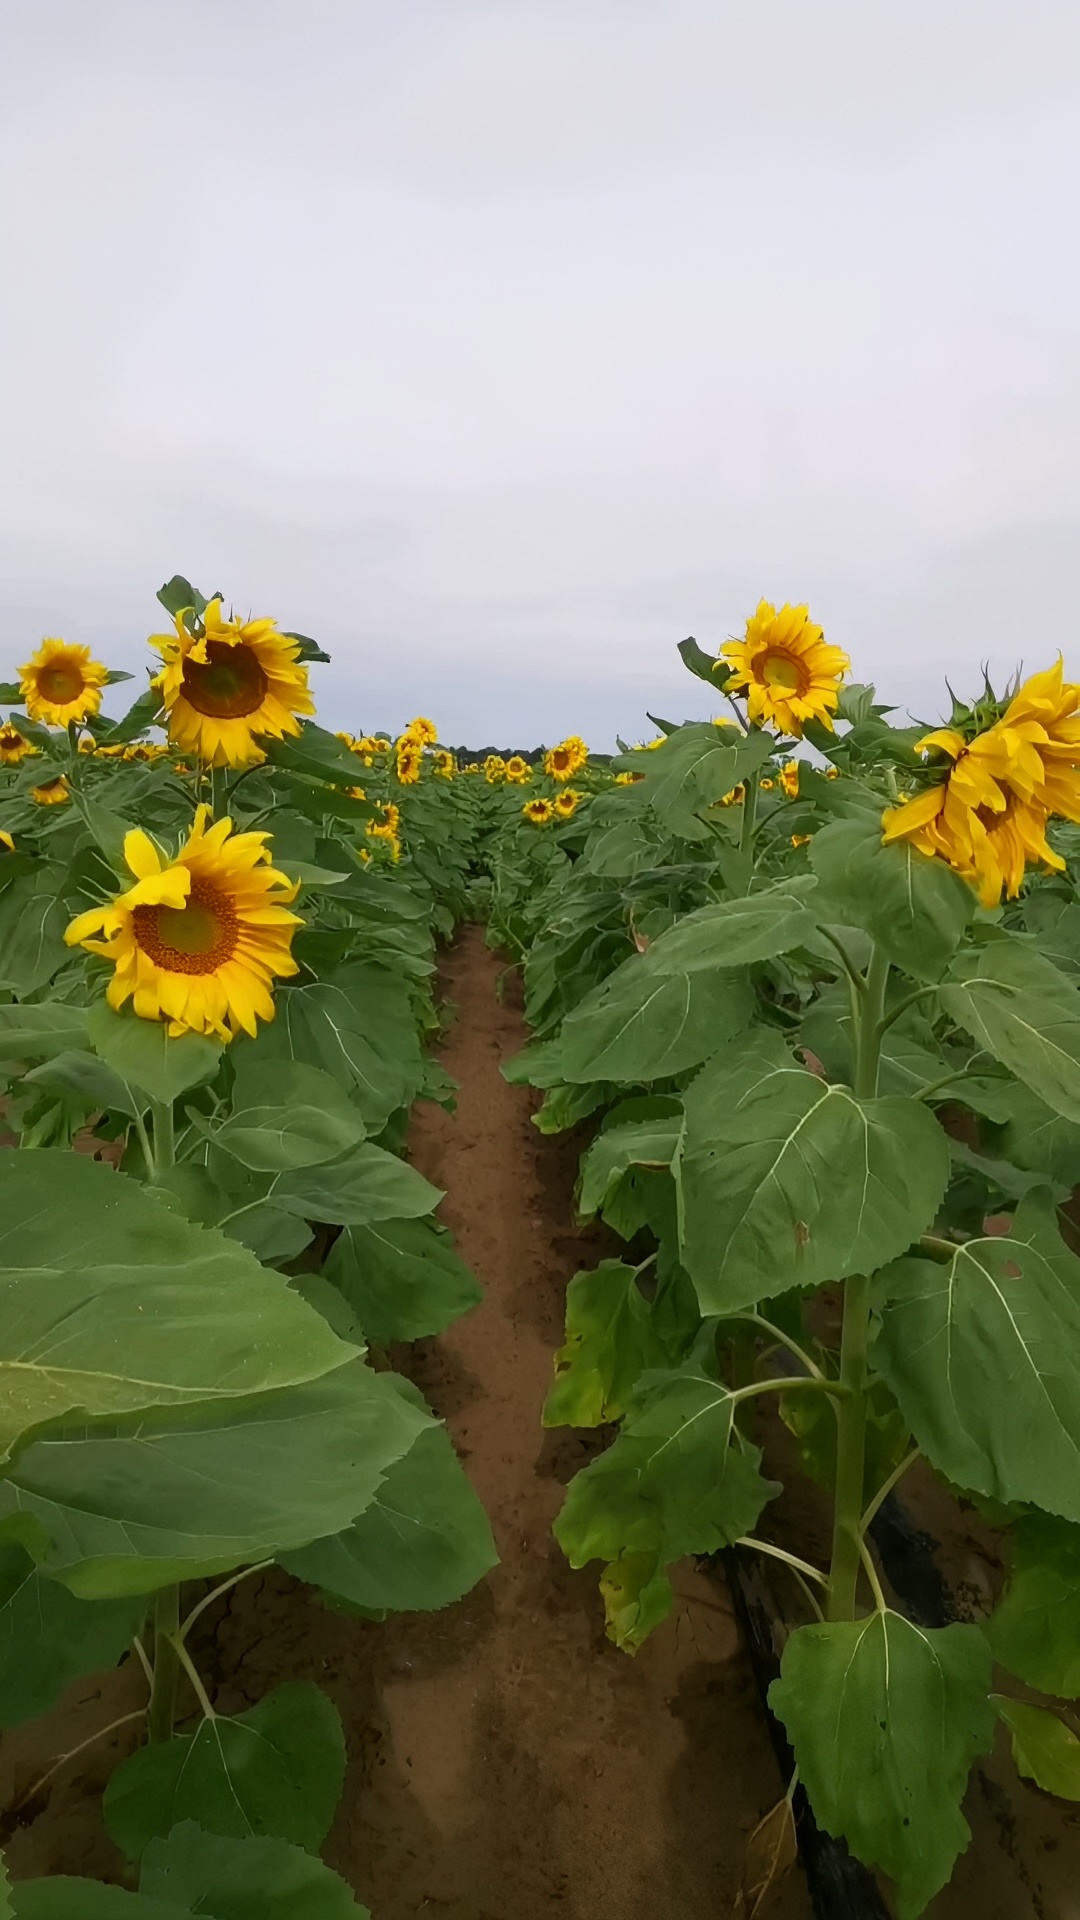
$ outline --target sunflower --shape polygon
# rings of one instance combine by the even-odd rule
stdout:
[[[554,809],[557,816],[564,819],[569,819],[576,811],[584,795],[574,789],[566,788],[556,796],[554,803]]]
[[[409,722],[404,732],[404,737],[414,741],[421,745],[434,745],[438,739],[438,729],[434,722],[423,716],[418,716]]]
[[[450,750],[441,749],[434,755],[434,772],[438,777],[449,780],[454,778],[457,768],[455,756]]]
[[[791,845],[795,850],[810,843],[811,837],[809,834],[794,834],[790,836]]]
[[[551,777],[560,781],[570,780],[585,766],[588,756],[587,744],[579,736],[569,736],[544,754],[544,770]]]
[[[0,829],[0,848],[12,853],[15,851],[14,842],[13,838],[6,830]]]
[[[191,1030],[227,1041],[242,1029],[254,1037],[258,1021],[274,1019],[271,980],[298,972],[289,950],[295,929],[304,923],[289,909],[299,886],[268,864],[267,832],[233,833],[233,822],[226,817],[210,825],[210,808],[200,805],[187,840],[173,859],[166,859],[144,831],[135,828],[124,837],[124,859],[136,883],[106,905],[77,916],[65,933],[67,945],[80,944],[114,963],[115,970],[106,992],[109,1004],[118,1010],[131,997],[137,1017],[167,1022],[172,1037]]]
[[[526,784],[531,781],[532,773],[528,762],[520,755],[514,754],[506,761],[505,776],[508,783],[519,784]]]
[[[259,739],[299,735],[302,726],[296,715],[314,713],[305,667],[299,661],[299,642],[278,631],[274,621],[266,618],[246,622],[222,619],[220,598],[206,606],[198,636],[187,629],[183,612],[175,616],[175,635],[152,635],[149,642],[161,655],[165,665],[152,684],[160,690],[167,715],[170,743],[209,766],[243,768],[257,765],[265,756]]]
[[[66,776],[61,774],[39,786],[31,788],[31,797],[34,802],[43,805],[57,805],[69,802],[71,797],[69,785]]]
[[[375,838],[393,838],[398,834],[400,826],[400,808],[393,802],[379,803],[381,811],[381,819],[367,822],[365,832]]]
[[[101,704],[101,688],[107,683],[108,669],[93,659],[89,647],[70,644],[59,638],[45,638],[28,663],[19,668],[21,698],[31,720],[62,727],[80,723],[99,711]]]
[[[537,797],[525,802],[522,808],[522,814],[531,824],[539,826],[548,825],[555,816],[555,803],[547,798]]]
[[[11,721],[0,726],[0,765],[16,766],[26,756],[37,753],[38,749],[21,734]]]
[[[423,754],[421,746],[403,735],[396,744],[395,757],[395,770],[398,781],[403,784],[415,784],[419,780]]]
[[[1062,872],[1065,864],[1045,840],[1051,797],[1059,797],[1064,805],[1074,804],[1067,761],[1069,742],[1060,742],[1065,751],[1048,778],[1041,750],[1052,746],[1044,723],[1031,720],[1014,699],[1004,717],[969,740],[956,728],[936,729],[917,743],[917,751],[938,753],[952,763],[940,781],[883,814],[883,842],[908,841],[924,854],[942,859],[977,889],[983,907],[997,906],[1003,891],[1009,899],[1018,896],[1027,864]]]
[[[763,599],[747,625],[745,639],[728,641],[721,648],[721,659],[730,663],[729,691],[747,693],[750,720],[759,725],[773,723],[780,732],[800,738],[806,721],[815,720],[832,730],[832,713],[837,704],[841,678],[851,665],[847,654],[824,642],[823,629],[810,621],[807,605],[774,607]]]
[[[506,760],[498,754],[489,754],[483,762],[483,769],[487,783],[491,785],[497,785],[506,778]]]
[[[790,760],[782,768],[780,774],[780,784],[785,795],[791,799],[797,798],[799,792],[800,764],[799,760]]]
[[[643,775],[632,772],[619,772],[614,777],[614,784],[619,785],[627,785],[632,784],[643,778]]]

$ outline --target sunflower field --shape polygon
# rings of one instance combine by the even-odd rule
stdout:
[[[576,735],[542,751],[467,758],[418,717],[399,738],[318,726],[309,672],[326,654],[269,619],[239,620],[178,576],[167,584],[149,684],[119,719],[104,712],[122,680],[79,646],[50,638],[0,691],[0,1157],[0,1728],[45,1714],[72,1680],[133,1657],[146,1677],[135,1748],[108,1780],[103,1821],[129,1867],[124,1887],[62,1876],[0,1884],[0,1911],[43,1920],[239,1920],[365,1913],[319,1855],[342,1792],[346,1754],[337,1709],[313,1682],[284,1681],[239,1715],[219,1714],[192,1654],[192,1629],[222,1593],[276,1565],[361,1622],[455,1604],[495,1565],[492,1529],[445,1429],[388,1351],[442,1332],[482,1297],[435,1212],[442,1195],[404,1157],[413,1103],[455,1098],[437,1059],[436,948],[472,920],[520,974],[531,1041],[504,1074],[536,1090],[535,1125],[543,1135],[581,1131],[579,1214],[600,1220],[622,1249],[572,1280],[543,1426],[607,1430],[608,1442],[570,1481],[554,1532],[572,1567],[596,1566],[607,1638],[633,1655],[671,1611],[674,1563],[723,1555],[769,1569],[784,1649],[768,1701],[795,1758],[780,1824],[803,1792],[820,1827],[891,1882],[901,1920],[923,1913],[970,1839],[961,1804],[971,1769],[1003,1725],[1021,1776],[1056,1797],[1080,1801],[1080,1127],[1080,691],[1054,663],[998,696],[987,684],[942,727],[898,725],[803,608],[763,604],[718,657],[685,640],[682,661],[726,711],[599,757]],[[1006,1541],[1009,1575],[992,1611],[928,1626],[901,1603],[880,1552],[880,1517],[922,1476],[974,1511]],[[785,1483],[827,1515],[816,1553],[790,1531]]]

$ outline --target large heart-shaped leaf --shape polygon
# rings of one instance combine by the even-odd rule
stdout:
[[[906,1249],[932,1222],[949,1180],[947,1140],[932,1114],[918,1101],[895,1097],[859,1101],[848,1087],[826,1083],[796,1062],[778,1035],[760,1030],[732,1044],[708,1064],[685,1092],[685,1137],[675,1165],[680,1199],[682,1258],[697,1287],[703,1314],[731,1312],[792,1287],[813,1287],[858,1272],[871,1272]]]
[[[682,916],[671,928],[656,939],[649,950],[650,963],[659,972],[690,972],[748,965],[788,952],[797,947],[821,941],[812,905],[817,882],[805,877],[747,897],[713,903]]]
[[[569,1014],[563,1025],[558,1048],[562,1078],[570,1082],[606,1080],[629,1084],[669,1077],[698,1065],[748,1024],[755,1008],[750,984],[740,972],[716,966],[710,971],[657,971],[648,954],[629,958]]]
[[[63,938],[70,916],[61,894],[66,875],[63,866],[53,862],[39,862],[28,873],[15,876],[0,894],[0,986],[23,996],[47,984],[70,957]]]
[[[702,810],[715,804],[765,764],[774,744],[767,734],[757,730],[744,734],[709,723],[691,723],[678,728],[657,751],[624,755],[612,764],[643,774],[641,792],[665,824],[684,837],[707,839],[710,831],[699,817]]]
[[[1020,937],[1002,934],[978,948],[958,954],[939,993],[943,1007],[977,1042],[1034,1091],[1050,1107],[1069,1121],[1080,1122],[1080,990],[1049,961]]]
[[[917,1440],[932,1462],[955,1484],[1004,1502],[1029,1503],[1073,1521],[1080,1521],[1080,1260],[1067,1249],[1045,1196],[1031,1195],[1021,1203],[1009,1236],[974,1239],[958,1247],[944,1263],[920,1257],[898,1261],[879,1277],[884,1306],[874,1360],[891,1386]]]
[[[819,920],[861,927],[874,938],[893,962],[920,980],[938,980],[974,912],[976,901],[973,891],[943,862],[920,853],[907,842],[882,845],[880,820],[861,815],[835,822],[813,836],[809,856],[821,887],[813,906]]]
[[[129,1859],[138,1859],[151,1839],[166,1836],[177,1823],[190,1820],[209,1831],[237,1836],[272,1835],[314,1852],[324,1841],[340,1796],[345,1767],[345,1746],[338,1711],[314,1683],[294,1680],[276,1688],[245,1714],[204,1719],[194,1734],[146,1746],[121,1763],[109,1780],[102,1809],[109,1834]]]
[[[277,1208],[327,1223],[358,1226],[400,1218],[416,1218],[431,1213],[444,1194],[399,1157],[366,1141],[334,1160],[321,1165],[295,1168],[278,1177],[266,1196]]]
[[[41,1003],[20,1003],[0,1005],[0,1062],[47,1059],[84,1045],[86,1040],[88,1009],[57,1002]]]
[[[163,1839],[150,1840],[141,1858],[140,1888],[145,1895],[182,1904],[183,1910],[221,1920],[371,1920],[367,1909],[360,1906],[343,1880],[313,1855],[278,1838],[251,1835],[241,1838],[209,1832],[190,1821],[182,1821]]]
[[[0,1442],[7,1456],[23,1436],[63,1417],[115,1418],[154,1408],[212,1402],[315,1378],[344,1363],[350,1351],[291,1291],[282,1277],[265,1270],[237,1244],[181,1218],[125,1176],[87,1157],[46,1149],[0,1155]]]
[[[337,984],[317,983],[283,990],[277,996],[277,1019],[262,1028],[256,1040],[236,1042],[238,1061],[284,1059],[318,1067],[336,1079],[351,1095],[370,1130],[378,1131],[394,1111],[412,1101],[422,1081],[422,1061],[410,1000],[405,984],[378,967],[352,967],[347,974],[348,990]]]
[[[431,1420],[396,1390],[392,1378],[354,1362],[313,1383],[174,1416],[170,1428],[146,1427],[136,1435],[96,1430],[70,1432],[29,1445],[0,1486],[0,1517],[19,1515],[37,1523],[45,1535],[42,1569],[87,1598],[151,1592],[163,1585],[225,1571],[340,1531],[362,1512],[389,1470]]]
[[[451,1236],[428,1217],[409,1219],[385,1219],[371,1225],[346,1227],[334,1242],[323,1272],[344,1295],[368,1338],[382,1346],[394,1341],[409,1341],[439,1333],[480,1301],[484,1294],[474,1275],[454,1251]]]
[[[634,1269],[616,1260],[604,1260],[596,1269],[575,1275],[567,1288],[565,1344],[555,1355],[555,1379],[541,1416],[545,1426],[595,1427],[619,1419],[625,1413],[637,1381],[646,1369],[661,1367],[673,1357],[654,1324],[650,1305],[640,1290]]]
[[[926,1631],[889,1610],[859,1622],[831,1622],[801,1627],[786,1640],[779,1679],[770,1687],[769,1704],[786,1727],[818,1823],[835,1836],[844,1838],[858,1858],[889,1873],[897,1883],[900,1920],[915,1920],[950,1876],[955,1859],[971,1839],[960,1806],[972,1761],[992,1745],[995,1717],[989,1698],[991,1663],[989,1649],[978,1628],[963,1623]]]
[[[430,1426],[420,1433],[407,1454],[394,1464],[364,1512],[346,1530],[282,1557],[282,1563],[298,1577],[367,1610],[427,1610],[444,1607],[467,1593],[498,1561],[488,1518],[458,1459],[448,1435],[442,1426]]]
[[[8,1728],[49,1710],[73,1678],[115,1665],[138,1631],[145,1611],[145,1601],[139,1598],[88,1601],[78,1599],[61,1582],[44,1577],[22,1546],[0,1544],[0,1725]]]
[[[171,1104],[181,1093],[210,1079],[217,1069],[223,1047],[218,1042],[192,1032],[171,1039],[163,1022],[139,1018],[132,1012],[115,1012],[103,999],[87,1016],[87,1032],[94,1050],[121,1080],[162,1104]]]

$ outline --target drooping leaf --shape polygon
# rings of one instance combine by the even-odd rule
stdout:
[[[408,1105],[418,1091],[423,1077],[419,1044],[406,985],[382,967],[352,967],[347,974],[348,991],[340,984],[316,983],[278,992],[276,1020],[262,1027],[256,1040],[235,1041],[238,1069],[241,1061],[287,1059],[320,1068],[337,1080],[352,1097],[369,1129],[377,1132],[396,1109]]]
[[[1080,990],[1049,961],[1017,936],[1001,934],[981,947],[957,954],[939,993],[944,1010],[996,1059],[1066,1120],[1080,1123]]]
[[[779,886],[750,896],[713,903],[686,914],[650,945],[650,963],[658,973],[707,971],[720,967],[740,967],[790,952],[793,948],[818,942],[817,920],[811,908],[817,884],[810,877],[783,883]]]
[[[0,1063],[23,1060],[43,1060],[85,1045],[88,1009],[55,1002],[0,1004]]]
[[[704,1314],[730,1312],[794,1286],[817,1286],[856,1272],[870,1272],[906,1249],[932,1222],[950,1177],[947,1139],[923,1103],[895,1097],[859,1101],[846,1086],[825,1083],[797,1062],[777,1033],[758,1030],[719,1053],[685,1091],[685,1138],[675,1166],[680,1198],[682,1258],[696,1285]]]
[[[161,1103],[170,1104],[183,1092],[210,1079],[216,1071],[222,1051],[220,1043],[192,1032],[170,1039],[165,1023],[141,1018],[130,1012],[117,1013],[103,1000],[92,1008],[87,1017],[87,1035],[97,1055],[125,1082]]]
[[[1045,1197],[1033,1194],[1020,1204],[1010,1235],[969,1240],[944,1262],[916,1257],[897,1261],[878,1277],[883,1305],[874,1358],[900,1403],[916,1440],[933,1463],[955,1484],[1003,1502],[1031,1503],[1072,1521],[1080,1521],[1080,1260],[1065,1246]]]
[[[349,1303],[369,1339],[383,1346],[392,1341],[410,1341],[440,1332],[481,1300],[483,1292],[474,1275],[453,1249],[451,1237],[429,1218],[390,1219],[371,1225],[346,1227],[335,1241],[323,1270]]]
[[[0,1445],[8,1456],[22,1436],[62,1418],[115,1418],[157,1408],[210,1403],[316,1378],[347,1361],[350,1351],[296,1298],[282,1278],[263,1269],[235,1243],[183,1220],[127,1177],[81,1154],[44,1149],[0,1156]]]
[[[91,1601],[77,1599],[63,1584],[43,1576],[22,1546],[0,1544],[0,1726],[11,1727],[51,1709],[72,1679],[116,1664],[138,1630],[146,1607],[142,1599]]]
[[[594,1271],[576,1274],[567,1290],[565,1343],[555,1356],[555,1380],[544,1406],[542,1420],[546,1427],[568,1426],[593,1427],[619,1419],[626,1410],[636,1382],[647,1368],[662,1367],[672,1356],[654,1328],[650,1307],[637,1285],[634,1269],[616,1260],[604,1260]]]
[[[332,1162],[291,1169],[276,1179],[269,1195],[276,1207],[313,1220],[358,1227],[401,1218],[417,1218],[431,1213],[444,1194],[404,1161],[370,1142],[363,1142]]]
[[[164,1838],[151,1839],[142,1856],[139,1887],[147,1896],[180,1903],[187,1912],[212,1916],[212,1920],[371,1920],[367,1909],[359,1905],[341,1877],[309,1853],[278,1838],[248,1835],[242,1838],[209,1832],[191,1821],[182,1821]]]
[[[104,1796],[103,1811],[108,1833],[129,1859],[137,1860],[152,1839],[166,1836],[179,1822],[192,1821],[207,1831],[237,1836],[271,1835],[315,1853],[328,1832],[344,1781],[345,1747],[338,1711],[314,1683],[295,1681],[282,1683],[244,1714],[204,1719],[195,1733],[144,1747],[121,1763],[111,1776]]]
[[[370,1503],[352,1524],[338,1534],[281,1557],[283,1565],[296,1576],[368,1610],[429,1610],[444,1607],[468,1593],[498,1561],[488,1519],[443,1426],[425,1427],[404,1456],[392,1465]]]
[[[612,1446],[573,1478],[553,1531],[573,1567],[597,1558],[609,1563],[615,1614],[628,1604],[632,1613],[624,1630],[634,1634],[662,1606],[664,1591],[653,1583],[667,1565],[687,1554],[716,1552],[750,1531],[778,1487],[759,1474],[760,1451],[734,1437],[732,1396],[727,1388],[688,1366],[685,1370],[647,1374],[639,1381],[633,1406]]]
[[[858,1858],[889,1873],[897,1884],[900,1920],[914,1920],[949,1878],[956,1858],[971,1838],[959,1807],[973,1760],[992,1746],[995,1713],[989,1699],[991,1664],[986,1641],[976,1627],[962,1623],[927,1631],[889,1610],[860,1621],[815,1624],[797,1629],[784,1646],[780,1677],[769,1690],[769,1705],[784,1723],[817,1820],[831,1835],[843,1837]]]
[[[642,1166],[658,1170],[669,1168],[682,1133],[682,1113],[675,1102],[672,1112],[649,1119],[604,1127],[582,1159],[579,1210],[585,1216],[602,1211],[612,1191],[631,1167]]]
[[[1080,1801],[1080,1739],[1054,1712],[997,1694],[993,1700],[999,1716],[1011,1733],[1013,1759],[1021,1776],[1032,1780],[1043,1790],[1062,1799]]]
[[[0,1518],[19,1516],[43,1529],[42,1571],[64,1581],[79,1597],[98,1598],[150,1592],[164,1585],[227,1571],[340,1531],[365,1509],[391,1465],[405,1454],[430,1419],[396,1392],[389,1378],[355,1361],[317,1381],[178,1416],[170,1427],[148,1426],[136,1434],[78,1430],[30,1444],[0,1486]],[[328,1342],[335,1339],[325,1321],[293,1294],[296,1307],[317,1323]]]
[[[657,972],[648,954],[629,958],[566,1017],[560,1037],[561,1078],[571,1082],[605,1080],[633,1084],[673,1076],[699,1064],[748,1025],[754,1011],[754,999],[748,982],[742,973],[725,968],[702,971]]]
[[[744,734],[708,723],[691,723],[676,730],[658,751],[621,756],[613,765],[642,773],[642,795],[665,824],[684,837],[707,839],[710,831],[699,818],[702,810],[717,803],[743,781],[754,774],[768,759],[773,743],[762,730]]]
[[[652,1631],[668,1617],[674,1603],[674,1591],[668,1575],[659,1569],[657,1553],[628,1553],[606,1566],[600,1578],[599,1587],[605,1610],[605,1629],[608,1638],[624,1652],[634,1654]]]
[[[1040,1691],[1070,1699],[1080,1697],[1080,1527],[1044,1514],[1029,1514],[1019,1519],[1011,1533],[1011,1574],[1007,1588],[985,1628],[996,1660],[1010,1672]]]
[[[28,872],[13,878],[0,895],[0,987],[24,996],[49,982],[70,956],[63,937],[71,916],[60,893],[66,874],[58,863],[41,861]]]
[[[863,814],[834,822],[814,835],[808,853],[821,887],[813,906],[821,922],[853,925],[870,934],[894,963],[922,981],[937,981],[952,955],[976,907],[975,893],[943,862],[916,851],[908,842],[882,845],[880,820]]]

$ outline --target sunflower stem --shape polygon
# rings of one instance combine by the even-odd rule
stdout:
[[[160,1743],[171,1739],[174,1729],[177,1686],[180,1669],[180,1658],[178,1646],[179,1612],[179,1587],[174,1585],[160,1590],[155,1599],[153,1678],[148,1716],[148,1738],[151,1743]]]
[[[175,1138],[172,1102],[151,1101],[154,1172],[157,1177],[175,1165]]]
[[[870,1330],[870,1276],[853,1274],[845,1281],[841,1351],[840,1384],[844,1392],[837,1405],[837,1458],[834,1521],[828,1612],[831,1621],[849,1621],[854,1619],[859,1575],[863,1559],[861,1523],[864,1503],[868,1354]],[[879,947],[875,947],[867,972],[864,995],[852,995],[855,1036],[854,1092],[859,1099],[873,1099],[877,1094],[884,1006],[890,963]]]
[[[753,875],[753,855],[758,795],[757,775],[752,775],[744,781],[743,812],[739,844],[739,867],[737,888],[733,889],[742,898],[749,893]]]

